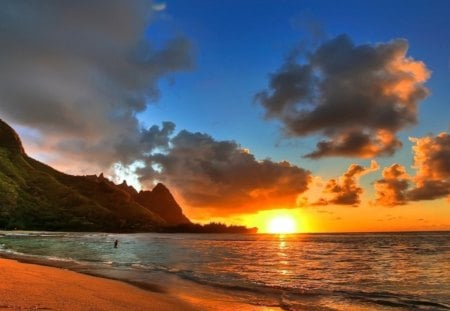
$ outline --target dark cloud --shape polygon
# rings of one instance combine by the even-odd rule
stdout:
[[[0,114],[8,121],[38,130],[45,139],[39,148],[52,150],[54,154],[80,161],[86,164],[96,162],[106,167],[117,161],[126,163],[131,162],[153,143],[142,144],[142,140],[149,138],[149,132],[141,131],[136,115],[146,109],[149,102],[158,98],[158,82],[161,78],[181,70],[189,69],[192,65],[189,41],[177,36],[158,49],[144,34],[152,19],[152,2],[145,0],[112,0],[108,1],[66,0],[46,0],[42,1],[20,0],[5,0],[0,3],[0,40],[3,44],[0,53]]]
[[[152,150],[157,148],[161,148],[166,149],[169,147],[170,137],[174,132],[175,128],[175,124],[173,122],[169,122],[165,121],[167,122],[163,122],[161,130],[156,124],[147,130],[143,130],[141,138],[141,143],[148,145],[144,148],[147,150]]]
[[[450,194],[450,183],[448,180],[442,181],[435,180],[431,181],[425,181],[421,182],[420,186],[412,189],[408,192],[408,197],[411,201],[430,200],[446,197]]]
[[[398,39],[385,43],[355,45],[347,35],[341,35],[320,45],[317,49],[305,54],[303,63],[299,63],[290,55],[280,69],[270,76],[269,88],[256,94],[256,99],[265,109],[267,118],[281,120],[286,135],[291,137],[308,135],[318,133],[325,137],[307,157],[318,158],[325,156],[355,156],[368,158],[380,155],[392,155],[401,145],[395,134],[403,128],[416,123],[418,103],[427,96],[428,92],[424,85],[430,74],[424,63],[406,56],[408,45],[406,40]]]
[[[337,179],[330,179],[325,185],[322,194],[325,196],[320,198],[311,205],[327,205],[331,204],[342,205],[348,205],[357,206],[360,202],[360,196],[363,192],[363,188],[359,186],[358,182],[360,177],[364,175],[372,172],[378,169],[378,164],[374,161],[372,161],[370,167],[362,167],[361,165],[351,164],[346,173]]]
[[[247,150],[242,148],[234,141],[217,141],[207,134],[199,133],[193,133],[183,130],[170,140],[170,147],[162,152],[153,154],[148,157],[146,167],[139,171],[142,183],[151,182],[156,179],[165,183],[177,189],[183,200],[191,207],[198,207],[211,208],[215,210],[215,215],[243,212],[251,212],[263,209],[295,207],[297,195],[305,191],[310,180],[310,172],[285,162],[274,162],[268,159],[259,161]]]
[[[376,181],[374,185],[375,185],[376,194],[375,203],[381,205],[388,206],[401,205],[407,202],[406,192],[409,186],[410,178],[406,172],[405,168],[401,165],[397,164],[394,164],[389,167],[384,169],[382,175],[382,179]]]

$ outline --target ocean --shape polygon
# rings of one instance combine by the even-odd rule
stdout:
[[[291,310],[450,310],[450,232],[371,233],[357,234],[305,234],[283,235],[257,234],[244,235],[234,234],[164,234],[150,233],[128,234],[0,231],[0,256],[62,267],[80,272],[123,280],[145,288],[164,291],[164,287],[179,281],[187,290],[191,285],[217,291],[253,306],[263,306]],[[119,242],[118,248],[112,247],[116,238]]]

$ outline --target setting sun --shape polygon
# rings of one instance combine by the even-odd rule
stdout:
[[[282,234],[293,233],[297,232],[297,225],[295,220],[293,217],[284,215],[285,216],[279,216],[272,218],[269,222],[268,227],[268,231],[269,233],[278,234]]]

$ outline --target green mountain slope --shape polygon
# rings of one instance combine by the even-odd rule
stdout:
[[[166,197],[151,200],[151,204],[141,204],[135,199],[140,195],[131,187],[120,185],[116,185],[101,176],[72,176],[60,172],[27,156],[15,131],[0,119],[0,229],[55,230],[86,231],[153,231],[165,226],[189,222],[167,189]],[[163,210],[163,217],[156,212]],[[151,195],[153,191],[145,191]],[[173,201],[178,208],[173,207]],[[167,205],[168,200],[172,203]]]

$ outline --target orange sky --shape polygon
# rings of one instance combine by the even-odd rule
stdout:
[[[407,206],[395,207],[388,207],[372,206],[368,204],[358,207],[327,206],[326,208],[309,207],[305,208],[283,209],[278,209],[263,211],[251,214],[241,214],[228,217],[202,217],[206,215],[195,210],[187,210],[188,216],[194,220],[201,222],[218,221],[235,224],[244,225],[251,227],[258,227],[258,232],[264,233],[268,232],[268,226],[271,220],[278,216],[287,216],[291,217],[296,221],[298,232],[364,232],[387,231],[419,231],[450,230],[450,214],[448,208],[449,203],[444,199],[435,201],[412,203]]]

